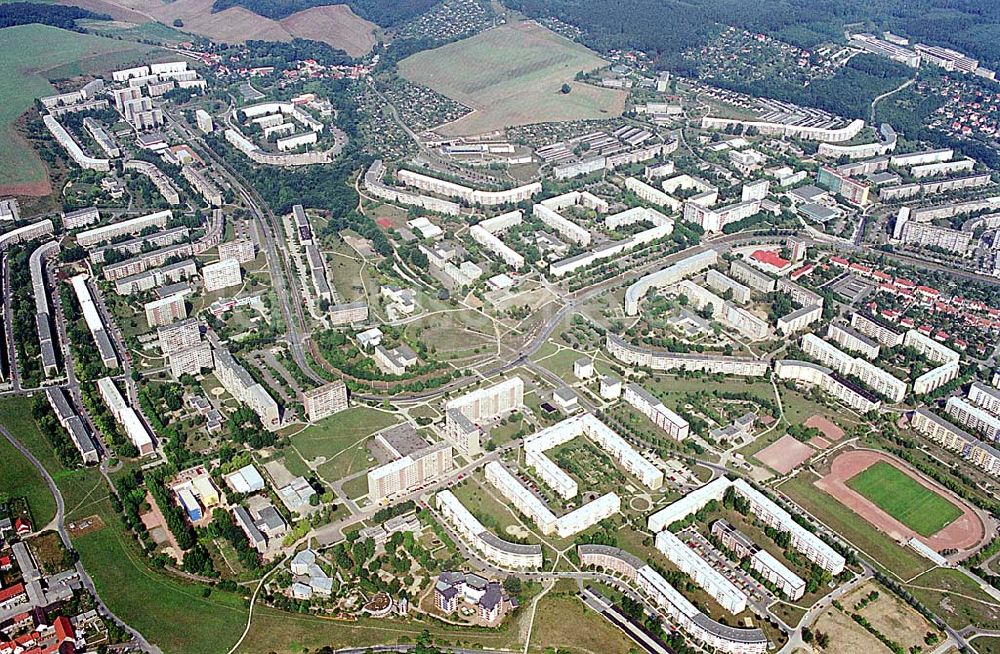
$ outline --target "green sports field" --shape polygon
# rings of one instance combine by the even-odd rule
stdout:
[[[885,461],[880,461],[847,480],[846,485],[869,500],[891,516],[923,536],[928,537],[936,533],[962,515],[962,511],[953,504]]]

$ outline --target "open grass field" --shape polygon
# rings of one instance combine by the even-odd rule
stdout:
[[[635,649],[635,644],[630,640],[617,628],[586,606],[569,592],[556,593],[556,588],[540,601],[536,612],[531,644],[547,648],[552,651],[589,652],[627,652]]]
[[[929,632],[937,632],[939,637],[944,636],[918,612],[884,587],[871,582],[856,589],[849,595],[841,600],[847,610],[852,610],[859,601],[873,591],[879,592],[878,598],[858,611],[863,616],[879,631],[891,640],[900,644],[908,651],[925,647],[924,636]]]
[[[237,639],[245,624],[247,609],[242,597],[216,590],[207,598],[202,597],[202,586],[186,584],[149,569],[108,500],[108,490],[99,472],[93,468],[74,470],[64,469],[38,430],[30,414],[30,398],[11,398],[0,401],[0,420],[40,461],[54,478],[65,500],[68,522],[86,516],[98,515],[105,526],[73,537],[73,545],[94,581],[100,596],[114,612],[140,631],[166,654],[213,654],[227,649]],[[10,460],[5,457],[0,460],[5,473]]]
[[[904,580],[909,579],[929,569],[932,564],[911,549],[899,547],[892,539],[878,531],[845,506],[836,501],[829,495],[814,485],[817,476],[810,472],[802,472],[780,485],[779,489],[807,511],[833,530],[841,535],[867,557]]]
[[[124,530],[108,502],[102,502],[100,512],[109,526],[74,539],[74,545],[95,583],[98,593],[118,615],[141,632],[167,654],[211,654],[228,649],[238,638],[246,621],[247,607],[241,597],[215,589],[208,598],[202,597],[202,587],[186,584],[151,571],[136,550],[130,536]]]
[[[829,644],[825,651],[835,652],[854,653],[859,652],[882,653],[891,651],[874,636],[842,612],[832,607],[824,611],[815,622],[812,630],[823,632],[829,636]]]
[[[50,189],[45,168],[41,160],[26,141],[14,129],[14,122],[30,108],[35,99],[53,94],[54,90],[48,80],[66,76],[66,71],[101,68],[101,59],[116,54],[137,59],[150,50],[149,46],[73,32],[43,25],[31,24],[0,29],[0,59],[4,64],[0,69],[0,87],[3,91],[3,100],[0,104],[0,195],[15,194],[36,196],[47,195]]]
[[[979,586],[977,582],[958,570],[937,568],[927,572],[912,580],[906,589],[926,606],[936,613],[952,628],[962,629],[971,624],[988,629],[1000,629],[1000,603]]]
[[[881,460],[847,481],[847,486],[862,495],[884,511],[921,535],[927,537],[936,533],[962,515],[962,511],[935,492],[920,484],[897,468]]]
[[[4,474],[0,477],[0,497],[26,497],[34,521],[40,526],[47,524],[54,517],[56,508],[54,499],[41,475],[29,461],[25,458],[4,438],[0,437],[0,459],[3,463]]]
[[[328,460],[368,436],[399,421],[395,415],[363,406],[355,406],[308,427],[291,438],[292,442],[299,454],[308,461],[323,456]]]
[[[596,69],[604,65],[604,61],[591,51],[562,37],[535,23],[527,21],[507,24],[442,47],[418,53],[402,61],[399,66],[401,74],[410,81],[430,88],[471,108],[473,112],[438,130],[446,135],[467,135],[519,125],[555,121],[608,118],[621,115],[626,94],[573,82],[577,72]],[[559,90],[564,83],[570,84],[571,92],[563,95]]]

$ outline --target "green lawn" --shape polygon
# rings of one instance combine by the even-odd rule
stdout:
[[[330,459],[367,436],[398,422],[398,417],[393,414],[363,406],[356,406],[325,419],[309,427],[292,437],[292,443],[303,457],[308,460],[322,456]]]
[[[13,123],[31,106],[35,99],[56,93],[49,80],[81,72],[86,69],[103,68],[100,61],[112,53],[118,53],[113,59],[120,60],[122,54],[131,53],[136,60],[151,49],[135,43],[78,33],[43,25],[31,24],[0,29],[0,59],[4,64],[0,69],[0,87],[3,91],[3,100],[0,104],[0,186],[44,182],[46,175],[43,163],[26,142],[14,132]]]
[[[921,575],[907,585],[907,589],[926,606],[936,612],[951,628],[962,629],[971,624],[988,629],[1000,629],[1000,604],[975,581],[959,570],[936,568]]]
[[[887,462],[880,461],[846,481],[846,485],[866,498],[894,518],[923,536],[928,537],[936,533],[962,515],[961,510],[932,490],[927,488],[902,471]]]
[[[900,547],[892,539],[878,531],[849,509],[812,484],[818,478],[812,472],[804,472],[781,484],[779,490],[789,496],[792,500],[840,535],[871,560],[905,580],[929,569],[932,564],[911,549]]]
[[[116,614],[143,634],[167,654],[213,654],[226,651],[238,638],[246,622],[247,608],[243,599],[235,594],[214,590],[208,598],[203,597],[203,586],[186,584],[150,570],[134,545],[132,538],[124,529],[108,503],[103,502],[99,513],[110,525],[75,539],[74,544],[86,568],[94,580],[98,592]]]
[[[54,499],[41,475],[29,461],[25,458],[4,438],[0,438],[0,461],[3,461],[3,474],[0,478],[0,497],[26,497],[34,521],[39,527],[47,524],[54,517],[56,508]]]
[[[203,586],[184,583],[149,569],[135,544],[107,499],[108,490],[99,472],[93,468],[70,470],[61,465],[31,417],[31,399],[20,397],[0,400],[0,420],[40,461],[54,478],[65,500],[68,520],[98,514],[105,523],[105,528],[74,538],[73,544],[94,582],[101,597],[114,612],[168,654],[212,654],[227,650],[238,638],[245,623],[247,612],[244,600],[237,595],[214,590],[207,599],[202,596]],[[5,450],[0,449],[3,470],[24,460],[18,457],[8,458]],[[48,497],[54,507],[54,502],[47,490],[36,497]]]

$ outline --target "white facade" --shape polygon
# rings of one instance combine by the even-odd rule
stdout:
[[[242,283],[242,276],[239,262],[235,259],[226,259],[215,263],[207,265],[202,268],[202,273],[205,290],[211,292],[238,285]]]

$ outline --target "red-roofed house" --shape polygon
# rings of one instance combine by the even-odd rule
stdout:
[[[898,322],[905,327],[912,328],[915,326],[915,322],[912,318],[904,317]]]
[[[942,330],[938,330],[934,335],[934,339],[943,342],[947,341],[949,338],[949,334]]]
[[[75,641],[75,631],[69,619],[65,616],[59,616],[54,621],[53,626],[55,630],[56,636],[59,641]]]
[[[882,282],[892,283],[893,277],[890,275],[881,271],[875,270],[872,274],[874,278]]]
[[[814,268],[814,264],[807,264],[790,273],[790,277],[793,281],[798,279],[811,273]]]
[[[866,276],[871,275],[872,271],[873,270],[869,267],[858,263],[850,264],[850,270]]]
[[[941,295],[939,291],[931,287],[922,285],[915,288],[916,292],[920,295],[927,298],[936,298]]]
[[[909,280],[902,278],[896,278],[894,283],[897,287],[904,288],[913,288],[917,285],[915,283]]]
[[[0,571],[8,571],[12,569],[13,565],[12,561],[9,555],[0,556]]]
[[[835,265],[846,268],[850,265],[849,261],[841,257],[835,256],[831,256],[829,259],[830,262]]]
[[[930,336],[932,332],[932,327],[928,325],[921,325],[917,331],[926,336]]]
[[[4,589],[0,589],[0,610],[6,611],[16,606],[26,599],[25,587],[23,583],[19,583]]]
[[[791,262],[781,257],[775,252],[768,250],[756,250],[751,254],[750,258],[761,267],[766,270],[777,274],[781,274],[788,271],[791,266]]]

